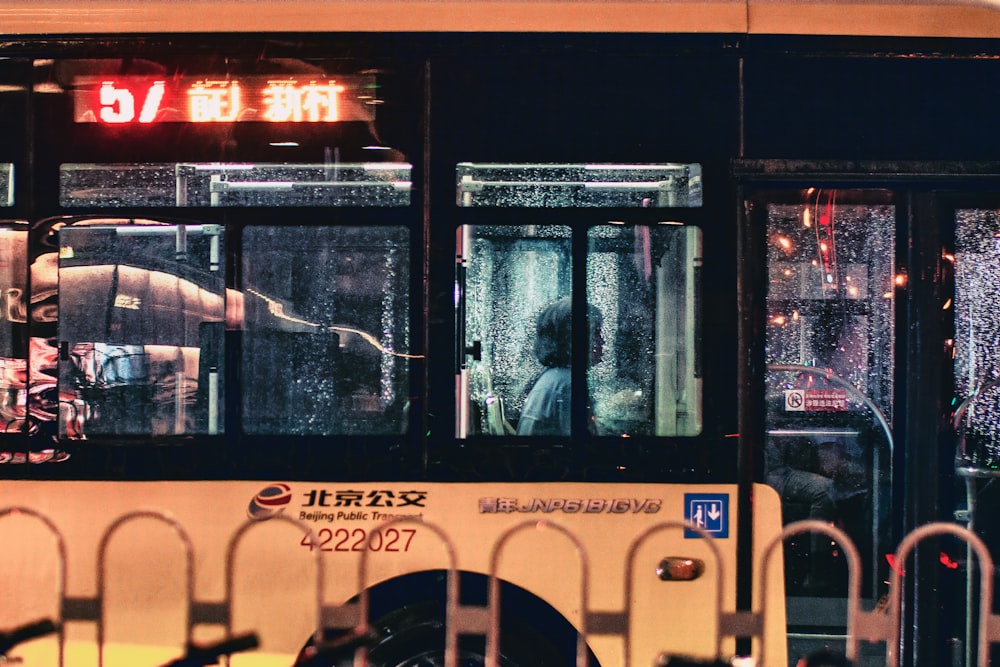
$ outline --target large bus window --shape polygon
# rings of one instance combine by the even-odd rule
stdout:
[[[59,230],[58,272],[59,290],[58,315],[60,415],[60,435],[80,439],[96,435],[167,435],[212,434],[221,432],[223,397],[224,266],[220,261],[222,227],[208,224],[130,224],[135,221],[94,220],[85,226],[66,226]],[[41,276],[45,267],[54,268],[52,253],[36,258],[39,269],[31,274]]]
[[[585,233],[537,219],[534,225],[465,225],[459,229],[458,248],[457,320],[458,324],[456,432],[460,438],[475,434],[569,436],[573,434],[691,436],[702,431],[698,279],[701,265],[700,231],[674,223],[651,225],[599,224],[588,229],[584,280],[573,272],[574,234]],[[456,165],[456,204],[463,208],[567,209],[701,207],[702,199],[701,164],[512,164],[463,162]],[[573,305],[587,301],[587,313],[573,315]],[[587,392],[586,400],[573,400],[573,387]],[[586,382],[573,381],[573,372],[586,373]],[[586,291],[586,300],[573,299],[574,290]],[[590,352],[572,351],[584,343]],[[573,330],[586,321],[587,331]]]
[[[781,495],[785,523],[808,518],[831,522],[846,530],[862,552],[866,596],[877,595],[883,579],[889,527],[889,491],[892,440],[889,425],[893,410],[894,254],[895,211],[888,194],[876,191],[807,190],[793,195],[794,203],[767,203],[768,276],[766,350],[768,369],[767,400],[766,479]],[[846,595],[842,556],[824,539],[816,535],[788,544],[787,574],[789,595]]]
[[[587,334],[573,332],[571,229],[556,225],[500,226],[466,226],[462,230],[463,261],[459,322],[464,326],[464,350],[459,352],[467,361],[459,377],[460,411],[459,434],[570,436],[575,429],[598,435],[694,436],[702,430],[701,399],[698,276],[700,269],[700,230],[679,225],[631,226],[610,224],[592,227],[588,233],[587,276]],[[576,362],[586,364],[588,398],[579,424],[571,423],[574,345],[587,344],[590,350]]]
[[[245,325],[242,356],[242,429],[249,434],[326,435],[335,434],[390,434],[403,432],[409,385],[409,236],[404,227],[266,227],[245,227],[242,240],[242,285]]]

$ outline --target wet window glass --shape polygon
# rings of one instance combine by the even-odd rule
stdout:
[[[587,263],[587,293],[591,311],[588,319],[603,323],[591,336],[600,347],[592,353],[588,382],[598,434],[620,435],[696,436],[702,429],[701,335],[700,310],[701,234],[699,228],[670,224],[650,226],[603,225],[590,229]]]
[[[495,206],[500,207],[640,207],[648,208],[679,207],[700,207],[702,202],[701,165],[676,163],[633,165],[611,164],[520,164],[460,163],[457,167],[457,204],[463,207]]]
[[[541,377],[544,367],[538,360],[535,352],[536,318],[547,307],[558,302],[571,293],[571,235],[569,227],[551,225],[499,226],[499,225],[464,226],[459,254],[463,259],[459,278],[460,310],[458,318],[464,330],[465,358],[459,404],[459,435],[481,434],[510,435],[528,430],[528,421],[521,422],[526,399],[531,389]],[[564,339],[559,353],[564,358],[550,360],[550,364],[559,368],[546,381],[559,379],[564,392],[565,419],[556,418],[550,428],[564,430],[560,435],[568,435],[568,384],[570,348],[568,321],[560,332]]]
[[[242,352],[242,429],[249,434],[327,435],[332,434],[392,434],[404,431],[409,391],[409,235],[404,227],[288,227],[246,227],[242,240],[243,347]]]
[[[14,168],[13,164],[7,163],[0,163],[0,207],[9,207],[14,205]]]
[[[116,224],[95,219],[85,226],[66,226],[59,231],[59,251],[36,257],[32,267],[32,318],[55,318],[55,313],[43,310],[46,284],[54,294],[58,261],[58,337],[62,360],[59,365],[60,435],[76,440],[99,435],[175,435],[220,433],[223,420],[223,337],[225,324],[224,281],[220,252],[223,243],[221,226],[206,224]],[[55,349],[42,338],[38,357],[55,359]]]
[[[314,164],[223,164],[219,163],[111,164],[64,164],[60,166],[60,204],[65,207],[95,206],[114,207],[142,206],[153,207],[198,206],[227,207],[252,206],[347,206],[396,207],[410,205],[411,165],[397,162],[331,163]]]
[[[884,578],[882,553],[888,550],[889,485],[892,442],[889,426],[893,410],[894,252],[895,210],[884,193],[810,189],[798,194],[796,203],[771,203],[766,206],[768,257],[767,325],[766,336],[768,427],[765,453],[766,479],[781,495],[785,522],[808,518],[838,523],[862,550],[865,595],[872,595]],[[787,571],[789,595],[845,594],[843,556],[829,548],[829,541],[815,535],[790,547]]]
[[[0,224],[0,290],[0,379],[0,432],[20,432],[23,428],[28,414],[27,367],[24,346],[29,305],[26,288],[27,274],[27,225],[12,222]],[[35,411],[46,409],[50,411],[54,420],[57,407],[55,400],[55,380],[51,377],[51,383],[39,383],[39,391],[35,393]]]
[[[596,435],[695,435],[701,431],[701,397],[699,309],[700,231],[676,225],[630,227],[606,224],[590,229],[587,261],[587,311],[582,319],[573,317],[571,229],[555,225],[497,226],[482,225],[463,227],[459,289],[459,322],[464,331],[464,364],[460,375],[459,434],[568,436],[586,430]],[[574,424],[572,370],[585,363],[588,395]],[[586,335],[574,334],[574,323],[586,322]],[[573,346],[587,344],[587,351],[575,359]]]
[[[964,209],[956,211],[954,380],[956,395],[960,403],[956,411],[956,426],[961,437],[958,458],[959,472],[989,475],[1000,469],[1000,365],[1000,351],[996,343],[1000,336],[1000,305],[995,297],[1000,291],[1000,217],[996,210]]]

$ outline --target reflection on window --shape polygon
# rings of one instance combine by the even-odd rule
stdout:
[[[459,163],[456,168],[458,205],[465,207],[489,206],[500,207],[646,207],[700,207],[702,203],[702,180],[700,164],[655,164],[633,165],[605,164],[519,164]]]
[[[60,432],[64,437],[80,439],[98,435],[176,435],[221,433],[223,420],[223,335],[225,323],[224,282],[219,257],[222,229],[216,225],[93,224],[85,227],[65,226],[59,233],[58,273],[59,295],[58,337],[67,357],[59,366]],[[33,266],[54,271],[56,258],[54,253],[37,257]],[[44,339],[38,340],[39,347],[53,346]]]
[[[879,596],[886,575],[884,558],[888,547],[892,440],[889,427],[893,406],[894,275],[895,213],[886,193],[810,189],[794,195],[797,203],[770,203],[766,206],[768,269],[766,360],[768,365],[765,464],[766,479],[781,495],[785,523],[806,518],[838,523],[861,549],[864,596]],[[786,579],[789,595],[842,595],[846,593],[844,557],[819,536],[800,539],[788,552]]]
[[[26,290],[27,268],[27,227],[24,223],[12,223],[0,226],[0,407],[0,432],[19,432],[23,429],[29,410],[27,367],[24,346],[29,305]],[[33,413],[43,411],[42,401],[49,402],[48,408],[55,413],[54,380],[49,387],[41,381],[31,399]]]
[[[956,211],[955,288],[954,312],[955,330],[954,379],[956,395],[959,401],[969,401],[957,425],[964,437],[964,451],[958,451],[960,470],[988,472],[1000,469],[1000,347],[996,344],[1000,337],[1000,305],[996,297],[1000,290],[1000,214],[995,210],[966,209]]]
[[[794,364],[827,368],[873,400],[886,415],[891,417],[893,260],[895,212],[891,205],[855,205],[836,201],[836,192],[822,191],[805,205],[771,205],[768,209],[768,295],[767,364]]]
[[[244,230],[242,244],[243,261],[242,274],[244,301],[242,427],[246,433],[312,435],[343,434],[390,434],[404,431],[409,389],[409,239],[405,227],[252,227]]]
[[[459,281],[459,321],[464,330],[464,367],[460,375],[458,436],[478,434],[566,436],[587,430],[596,435],[640,435],[689,436],[699,433],[702,425],[698,286],[701,260],[699,230],[675,225],[629,227],[603,224],[590,230],[587,263],[587,313],[576,321],[587,323],[585,333],[573,332],[571,230],[563,226],[481,226],[463,227]],[[572,370],[577,363],[586,365],[588,395],[579,412],[579,423],[573,423]],[[587,352],[574,359],[573,349],[586,344]]]
[[[144,206],[151,207],[203,206],[222,207],[258,206],[347,206],[396,207],[410,205],[411,165],[404,163],[367,163],[292,164],[174,163],[148,164],[63,164],[60,168],[60,204],[65,207],[95,206],[112,207]]]
[[[0,206],[5,207],[13,206],[14,202],[14,165],[10,163],[0,163]]]

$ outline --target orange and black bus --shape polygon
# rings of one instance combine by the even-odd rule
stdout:
[[[165,664],[192,647],[252,631],[260,649],[232,655],[230,664],[620,666],[735,659],[783,666],[822,649],[845,653],[857,664],[973,664],[977,656],[975,561],[959,541],[941,537],[903,563],[894,556],[902,538],[927,522],[959,523],[990,544],[997,499],[996,288],[1000,281],[1000,138],[992,125],[1000,100],[1000,11],[976,3],[632,2],[7,2],[0,10],[0,534],[4,534],[1,629],[51,617],[59,633],[16,649],[29,665]],[[875,614],[905,571],[899,639],[854,646],[850,586],[866,612]],[[842,532],[860,557],[851,581],[844,546],[821,531],[781,537],[782,526],[807,518]]]

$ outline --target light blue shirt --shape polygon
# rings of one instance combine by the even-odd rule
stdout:
[[[571,372],[569,368],[548,368],[541,374],[528,394],[518,424],[517,435],[551,435],[566,436],[570,435],[571,409]]]

